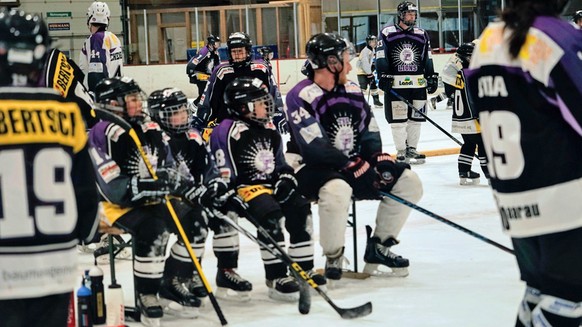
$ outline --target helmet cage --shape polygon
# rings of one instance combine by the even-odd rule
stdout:
[[[185,94],[181,91],[175,88],[168,88],[152,93],[148,99],[150,117],[157,122],[166,130],[174,134],[182,133],[188,131],[192,120],[193,109],[193,105],[189,103]],[[186,111],[188,119],[184,122],[179,124],[173,123],[171,120],[172,116],[182,111]]]
[[[252,42],[248,34],[241,32],[235,32],[230,35],[227,41],[227,52],[230,64],[236,67],[246,65],[250,63],[252,55]],[[244,48],[246,51],[246,57],[241,61],[235,62],[232,56],[231,50],[236,48]]]
[[[275,104],[273,99],[268,90],[261,80],[257,78],[252,78],[245,77],[241,78],[237,78],[230,83],[225,90],[224,99],[230,114],[239,118],[255,122],[262,125],[267,123],[271,120],[275,113]],[[266,113],[265,117],[257,117],[256,110],[259,103],[262,103],[265,107]]]

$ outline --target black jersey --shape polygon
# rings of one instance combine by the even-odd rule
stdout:
[[[150,178],[151,176],[140,151],[135,142],[124,128],[111,122],[103,121],[95,125],[89,133],[89,140],[91,147],[91,155],[97,170],[97,180],[100,192],[106,201],[104,205],[107,218],[111,225],[121,216],[142,203],[132,203],[130,191],[128,187],[131,177]],[[168,138],[156,122],[147,121],[140,124],[131,124],[140,141],[143,152],[151,164],[154,171],[162,167],[174,167],[175,163],[168,142]]]
[[[282,139],[280,135],[270,123],[270,127],[261,127],[238,120],[227,118],[216,127],[211,135],[211,150],[216,160],[217,166],[222,177],[230,181],[231,185],[238,188],[246,186],[262,185],[270,189],[277,180],[281,172],[293,172],[291,167],[286,163],[283,153]]]
[[[468,98],[464,70],[459,70],[454,83],[452,86],[454,90],[453,99],[454,100],[453,105],[451,130],[453,133],[468,134],[480,134],[480,125],[479,125],[476,113],[472,109]]]
[[[347,164],[350,157],[356,155],[361,155],[367,160],[375,153],[383,152],[379,130],[373,114],[358,85],[350,81],[345,85],[339,85],[332,91],[326,91],[309,79],[305,79],[297,84],[288,94],[286,98],[287,105],[285,109],[291,136],[287,151],[300,154],[305,164],[341,169]]]
[[[87,136],[79,107],[75,102],[65,99],[51,88],[22,88],[6,87],[0,89],[0,277],[0,299],[12,299],[36,297],[69,292],[73,290],[78,278],[76,245],[80,240],[89,242],[98,227],[97,210],[98,198],[91,161],[87,151]]]
[[[199,132],[193,128],[186,132],[172,135],[169,141],[170,147],[179,171],[185,176],[191,175],[197,184],[202,184],[219,177],[215,162]]]
[[[483,33],[472,57],[470,68],[466,73],[470,97],[479,113],[483,139],[487,154],[491,183],[505,230],[514,237],[526,237],[558,232],[582,227],[582,203],[580,199],[580,188],[582,181],[582,113],[580,106],[582,99],[582,33],[567,22],[550,16],[538,16],[526,34],[526,41],[515,59],[510,57],[508,47],[508,27],[502,22],[490,23]]]

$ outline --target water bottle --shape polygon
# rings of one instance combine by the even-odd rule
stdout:
[[[67,323],[67,327],[76,327],[76,321],[75,323],[76,318],[75,311],[75,296],[74,291],[71,291],[69,305],[68,310]]]
[[[77,327],[93,327],[91,311],[91,290],[85,286],[85,280],[83,279],[81,287],[77,291]]]
[[[106,312],[104,292],[103,279],[103,270],[96,265],[90,269],[88,276],[89,275],[91,283],[92,303],[92,319],[94,324],[104,324],[106,321]]]
[[[125,327],[125,314],[123,294],[122,287],[118,284],[112,284],[108,286],[107,301],[107,312],[106,327]]]

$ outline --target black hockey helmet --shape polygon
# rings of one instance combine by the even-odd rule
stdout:
[[[344,51],[350,51],[350,55],[353,55],[354,51],[351,43],[335,33],[320,33],[311,37],[311,38],[306,45],[306,53],[313,70],[315,70],[328,67],[328,61],[331,57],[343,64],[343,55]]]
[[[207,38],[207,44],[211,45],[215,45],[216,43],[220,43],[220,39],[219,37],[212,34],[210,34]]]
[[[266,46],[262,46],[258,51],[261,56],[264,60],[270,60],[272,59],[274,54],[273,55],[272,49]]]
[[[576,11],[573,15],[573,18],[572,19],[574,23],[578,23],[578,21],[582,19],[582,10],[580,10]]]
[[[269,122],[275,113],[275,105],[273,99],[268,90],[267,86],[259,78],[239,77],[230,82],[225,89],[224,96],[224,100],[230,114],[239,118],[256,122],[262,124]],[[263,103],[266,108],[266,117],[257,118],[255,111],[258,103]],[[251,113],[250,118],[246,116]]]
[[[160,125],[163,129],[172,134],[176,134],[186,132],[189,128],[191,122],[193,111],[185,94],[180,90],[176,88],[163,88],[165,89],[153,91],[148,98],[148,106],[150,117]],[[171,121],[172,116],[185,111],[184,122]]]
[[[368,35],[366,38],[366,42],[368,45],[370,41],[377,41],[377,37],[374,35]]]
[[[127,100],[126,96],[135,94],[142,103],[146,98],[145,94],[136,82],[132,78],[126,77],[115,77],[113,78],[105,78],[98,83],[95,88],[95,104],[97,108],[107,110],[118,114],[132,122],[141,121],[143,118],[143,114],[131,117],[127,116]]]
[[[252,42],[249,35],[243,32],[233,32],[228,38],[227,42],[228,56],[230,64],[234,66],[242,66],[250,64],[252,53]],[[247,57],[241,62],[234,62],[232,57],[231,50],[236,48],[245,48],[247,53]]]
[[[408,1],[403,1],[397,6],[398,18],[398,22],[402,21],[405,25],[409,26],[414,26],[416,22],[416,19],[415,19],[411,21],[405,21],[404,18],[406,13],[410,11],[418,12],[418,7],[414,4]]]
[[[464,43],[460,46],[457,48],[456,53],[457,57],[462,60],[463,64],[464,67],[468,66],[469,63],[471,59],[471,57],[475,47],[475,43],[474,42],[470,42],[468,43]]]
[[[302,66],[301,69],[301,73],[310,79],[313,77],[314,73],[313,69],[309,60],[306,60]]]
[[[30,14],[18,9],[6,10],[8,9],[0,9],[0,76],[0,84],[5,85],[13,84],[18,85],[28,84],[32,85],[36,83],[40,77],[40,72],[44,69],[46,57],[51,43],[47,26],[40,15],[36,14]]]

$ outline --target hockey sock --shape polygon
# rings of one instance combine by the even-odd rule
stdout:
[[[540,292],[538,289],[528,286],[527,287],[524,296],[520,304],[518,312],[518,318],[516,322],[516,327],[530,327],[532,318],[532,311],[540,301]]]
[[[572,327],[579,327],[582,320],[582,304],[548,295],[542,295],[541,300],[532,312],[532,326],[535,327],[549,326]]]

